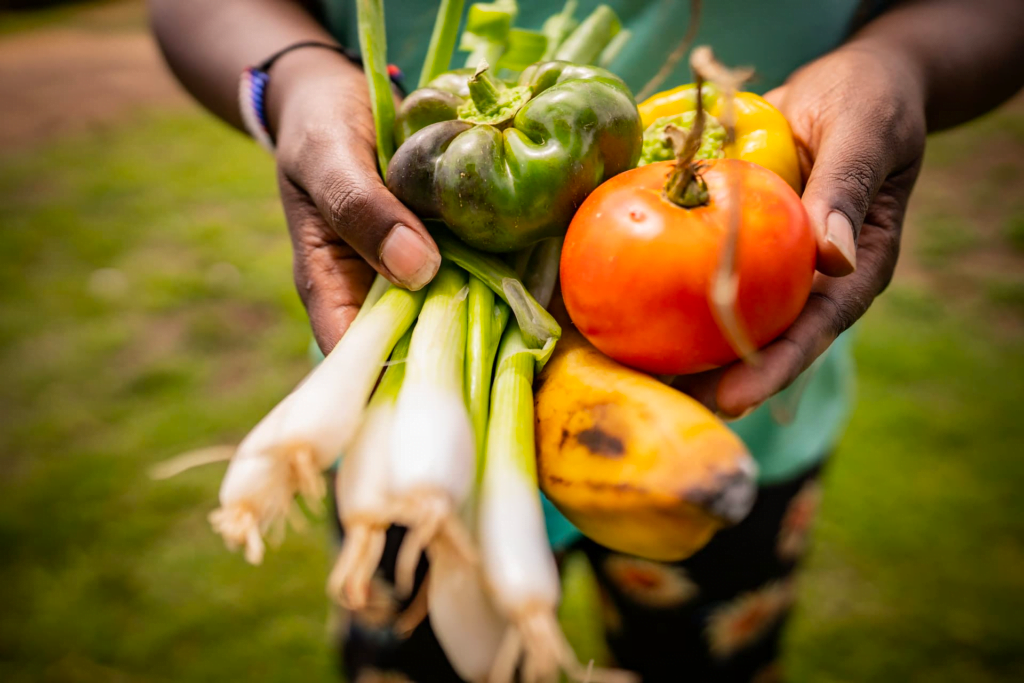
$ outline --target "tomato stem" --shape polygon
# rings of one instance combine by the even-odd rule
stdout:
[[[712,282],[709,296],[713,315],[720,330],[732,348],[745,363],[756,365],[760,362],[757,350],[739,315],[737,304],[739,285],[738,250],[741,216],[742,176],[733,173],[729,178],[728,193],[730,207],[724,245]],[[709,47],[703,46],[694,50],[691,56],[691,66],[697,77],[698,91],[698,116],[701,116],[700,85],[705,78],[713,83],[721,91],[724,107],[721,122],[726,131],[725,155],[734,149],[736,121],[735,98],[740,86],[754,73],[751,69],[729,69],[716,61]]]

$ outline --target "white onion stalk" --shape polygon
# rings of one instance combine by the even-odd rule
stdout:
[[[507,623],[494,606],[486,590],[478,565],[468,563],[456,553],[431,548],[429,576],[427,591],[431,628],[452,666],[462,679],[474,683],[485,682],[493,666],[507,628]]]
[[[430,551],[430,569],[426,593],[432,630],[451,664],[462,679],[476,683],[485,681],[496,659],[507,625],[494,606],[486,590],[479,565],[466,563],[463,559],[435,545]],[[476,504],[483,467],[490,392],[494,360],[503,330],[510,316],[510,309],[478,278],[470,275],[468,293],[468,325],[465,364],[465,393],[473,426],[477,461],[473,491],[462,512],[464,524],[472,532],[476,526]]]
[[[480,499],[478,536],[483,573],[497,607],[510,624],[502,648],[489,680],[495,683],[512,680],[521,658],[523,681],[553,680],[560,670],[575,680],[606,681],[634,681],[636,677],[626,672],[607,670],[590,670],[580,665],[557,621],[556,610],[561,597],[558,569],[547,538],[537,482],[532,383],[538,352],[528,349],[517,322],[510,321],[500,345],[492,392],[485,465]]]
[[[342,548],[328,582],[328,594],[349,610],[358,610],[365,607],[372,577],[379,563],[386,542],[386,532],[391,523],[389,506],[391,489],[389,481],[388,452],[394,425],[394,406],[405,375],[405,363],[412,332],[410,328],[396,345],[387,368],[370,402],[362,425],[352,445],[341,462],[336,484],[339,517],[346,533]]]
[[[244,546],[246,559],[256,565],[261,561],[264,549],[262,537],[285,518],[296,492],[318,505],[326,492],[322,474],[349,445],[361,423],[368,397],[392,348],[414,321],[423,303],[424,294],[391,287],[381,298],[345,335],[325,359],[282,401],[265,416],[242,441],[229,466],[220,490],[220,507],[209,516],[213,528],[223,536],[229,548]]]
[[[469,537],[458,517],[458,512],[470,491],[474,479],[475,459],[473,432],[463,394],[463,380],[467,325],[467,275],[462,269],[443,264],[430,286],[412,337],[406,364],[406,373],[395,408],[396,429],[391,441],[389,462],[393,501],[393,520],[408,529],[396,562],[395,585],[401,595],[409,595],[421,552],[439,535],[447,539],[455,550],[469,560],[475,557]]]

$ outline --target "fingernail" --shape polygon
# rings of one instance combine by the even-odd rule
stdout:
[[[430,282],[439,268],[441,261],[440,254],[434,249],[413,229],[403,224],[396,224],[382,244],[380,254],[381,262],[399,283],[411,290],[419,290]]]
[[[856,270],[856,246],[854,238],[852,225],[846,215],[838,211],[833,211],[826,218],[827,241],[833,245],[847,262],[851,271]]]
[[[759,403],[748,408],[738,415],[728,415],[717,410],[715,415],[725,422],[734,422],[747,417],[763,405]]]

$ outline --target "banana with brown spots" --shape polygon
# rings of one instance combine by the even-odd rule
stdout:
[[[688,557],[706,544],[717,530],[739,522],[749,511],[756,494],[756,465],[741,440],[700,403],[647,375],[624,367],[602,354],[581,336],[569,323],[551,359],[538,378],[536,390],[536,428],[540,487],[557,508],[586,535],[609,548],[655,560],[674,561]]]

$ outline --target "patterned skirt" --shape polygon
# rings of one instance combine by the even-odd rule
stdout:
[[[617,553],[583,537],[565,553],[582,552],[590,561],[598,584],[604,633],[616,666],[638,672],[645,683],[686,681],[690,683],[766,683],[782,680],[778,660],[780,638],[795,597],[794,574],[806,548],[809,532],[820,498],[820,465],[789,481],[761,487],[750,515],[737,526],[721,531],[700,552],[681,562],[661,563]],[[425,620],[406,639],[396,636],[391,626],[409,603],[395,599],[393,582],[395,558],[404,530],[390,529],[385,554],[374,580],[368,609],[342,618],[340,653],[342,669],[351,683],[441,683],[459,681]],[[427,574],[426,559],[421,559],[417,583]]]

